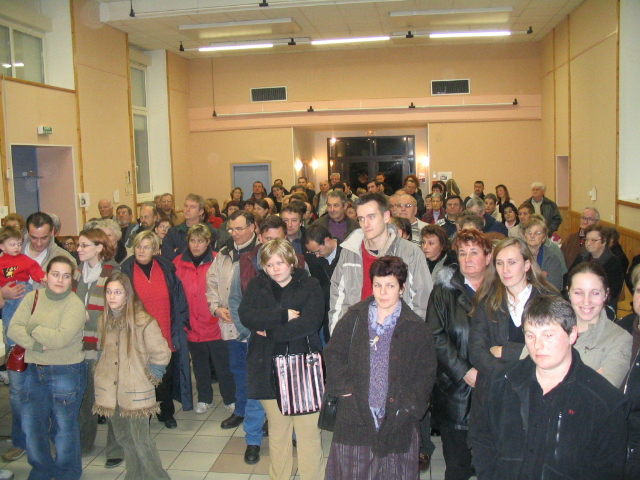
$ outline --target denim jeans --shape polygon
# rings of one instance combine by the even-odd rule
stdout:
[[[17,299],[6,299],[4,307],[2,309],[2,318],[5,337],[11,320],[17,309],[19,305],[22,301],[24,297]],[[25,285],[25,295],[33,290],[33,285],[27,282],[19,281],[15,285]],[[15,345],[15,341],[14,343],[7,335],[6,340],[7,347]]]
[[[78,480],[82,474],[79,421],[78,417],[80,406],[86,385],[87,369],[85,361],[76,364],[41,366],[34,364],[28,365],[24,385],[21,393],[22,411],[22,426],[26,436],[28,460],[32,468],[28,480]],[[55,433],[54,441],[56,449],[56,459],[52,457],[49,439],[50,426]]]
[[[12,439],[13,447],[22,449],[26,449],[26,438],[22,428],[21,415],[21,392],[23,388],[24,382],[27,375],[26,371],[21,373],[10,370],[7,370],[10,382],[10,402],[12,414]]]
[[[248,343],[231,340],[227,342],[229,349],[230,363],[230,367],[233,374],[236,386],[236,395],[235,414],[244,417],[243,427],[245,432],[245,438],[247,445],[255,445],[260,446],[262,443],[262,430],[265,420],[265,411],[260,401],[252,399],[247,399],[247,364],[246,360]]]

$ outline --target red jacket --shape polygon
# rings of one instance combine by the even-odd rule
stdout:
[[[221,339],[221,335],[217,317],[213,316],[210,312],[206,296],[206,275],[208,270],[212,264],[215,253],[210,250],[200,265],[196,268],[191,259],[189,250],[174,259],[173,262],[177,270],[177,276],[181,281],[188,301],[191,330],[187,330],[187,340],[191,342],[203,342]]]

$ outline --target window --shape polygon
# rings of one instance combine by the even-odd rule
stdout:
[[[2,68],[2,74],[8,76],[39,83],[45,83],[43,57],[43,39],[41,37],[21,31],[5,25],[0,25],[0,60]]]
[[[135,150],[137,190],[138,195],[150,194],[152,190],[150,170],[148,139],[148,113],[146,94],[146,71],[143,66],[133,65],[130,68],[132,105],[134,134],[134,150]]]

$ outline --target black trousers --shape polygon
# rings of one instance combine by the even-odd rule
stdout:
[[[213,400],[212,377],[212,364],[215,369],[216,375],[219,383],[220,393],[226,406],[235,402],[235,384],[233,375],[231,373],[229,363],[229,350],[226,342],[222,340],[213,340],[202,342],[188,342],[188,348],[191,356],[193,371],[195,377],[198,396],[198,402],[202,402],[210,404]]]
[[[468,480],[471,476],[471,470],[472,458],[470,449],[467,441],[468,431],[455,429],[444,426],[439,426],[441,435],[443,454],[446,466],[445,473],[445,480]]]
[[[161,384],[156,387],[156,399],[160,404],[160,412],[157,417],[159,421],[164,422],[174,418],[175,408],[172,397],[173,387],[173,378],[175,365],[178,357],[178,352],[172,352],[171,359],[166,368]]]

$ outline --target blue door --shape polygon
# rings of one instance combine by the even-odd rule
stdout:
[[[32,146],[17,146],[15,145],[11,147],[12,158],[13,178],[16,212],[26,219],[31,213],[40,211],[39,204],[39,189],[37,153],[36,147]]]

